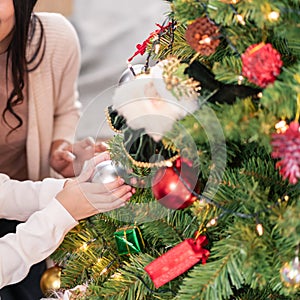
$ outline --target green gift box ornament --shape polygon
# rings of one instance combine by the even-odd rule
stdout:
[[[145,247],[144,242],[140,229],[135,225],[132,226],[122,227],[115,232],[114,235],[116,242],[119,255],[138,253]]]

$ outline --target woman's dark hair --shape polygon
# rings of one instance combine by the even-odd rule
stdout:
[[[13,89],[8,99],[7,100],[6,107],[2,114],[5,123],[12,129],[9,133],[22,126],[23,122],[21,118],[14,111],[14,106],[22,103],[24,99],[23,89],[24,87],[24,80],[26,73],[35,70],[42,61],[45,49],[45,42],[43,42],[44,36],[43,26],[39,18],[33,14],[33,9],[37,1],[38,0],[13,0],[15,15],[15,25],[12,40],[8,48],[6,67],[6,78],[8,75],[9,60],[11,62],[11,66]],[[26,57],[26,50],[35,33],[37,26],[40,26],[40,33],[39,40],[35,48],[31,57]],[[13,128],[6,120],[5,115],[9,112],[18,120],[18,125]]]

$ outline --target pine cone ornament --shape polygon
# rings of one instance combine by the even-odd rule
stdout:
[[[242,61],[242,75],[248,78],[249,81],[263,88],[264,88],[269,84],[275,82],[276,78],[280,73],[282,65],[283,64],[281,58],[280,53],[271,46],[273,45],[269,44],[259,43],[261,44],[254,44],[248,47],[247,49],[241,57]]]
[[[185,36],[187,42],[193,49],[199,53],[204,56],[208,56],[214,53],[220,42],[219,37],[219,28],[206,17],[201,17],[203,18],[198,18],[192,23],[188,26],[186,31]]]
[[[291,184],[296,184],[300,176],[300,140],[299,123],[294,121],[295,122],[290,123],[289,128],[285,132],[281,133],[277,133],[272,135],[272,141],[271,143],[273,147],[272,157],[276,159],[280,159],[276,164],[276,168],[278,168],[280,173],[284,179],[288,179]]]

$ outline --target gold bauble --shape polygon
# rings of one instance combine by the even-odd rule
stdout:
[[[54,291],[56,291],[60,288],[61,284],[61,272],[62,268],[58,266],[53,266],[45,271],[42,276],[40,282],[40,287],[44,295],[46,296],[50,294]]]

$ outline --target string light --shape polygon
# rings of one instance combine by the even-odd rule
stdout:
[[[210,37],[206,35],[202,36],[204,37],[199,41],[199,44],[210,44],[212,40],[211,37]]]
[[[238,22],[239,23],[242,25],[245,25],[246,24],[244,20],[244,17],[237,12],[237,11],[231,3],[230,6],[230,7],[233,11],[235,15]]]
[[[101,263],[103,259],[102,258],[98,258],[97,261],[98,265],[99,264]]]
[[[258,98],[262,98],[263,95],[262,92],[259,92],[257,95]]]
[[[79,249],[83,251],[86,251],[88,247],[88,244],[87,243],[83,243],[81,247]]]
[[[108,271],[108,268],[106,267],[101,271],[100,276],[104,274]]]
[[[110,277],[113,278],[115,280],[120,280],[122,278],[122,274],[118,272],[116,273],[115,273]]]
[[[276,21],[278,20],[280,15],[279,12],[273,11],[268,14],[268,19],[271,21]]]
[[[277,133],[284,133],[289,127],[286,122],[287,121],[282,120],[280,121],[279,122],[275,124],[275,128]]]
[[[236,14],[236,17],[238,21],[241,25],[245,25],[246,24],[242,15],[238,14]]]
[[[259,236],[262,236],[264,232],[263,225],[260,223],[259,222],[256,226],[256,230]]]
[[[87,242],[85,242],[83,243],[82,246],[81,245],[79,249],[83,251],[86,251],[87,250],[89,245],[95,241],[96,241],[96,238],[95,238]]]
[[[159,35],[153,37],[152,42],[152,49],[154,49],[154,53],[157,54],[159,53],[160,47],[160,34],[157,34]]]
[[[154,49],[155,54],[158,54],[160,49],[160,44],[158,43],[156,44],[155,45],[155,51]]]
[[[117,259],[118,258],[113,259],[100,273],[100,275],[101,275],[105,274]]]
[[[170,161],[166,161],[166,167],[172,167],[173,165],[174,164]]]
[[[214,226],[216,226],[218,222],[216,221],[218,221],[218,217],[212,219],[207,223],[206,227],[208,228]]]
[[[238,84],[241,85],[244,79],[245,78],[241,75],[239,75],[238,78]]]

